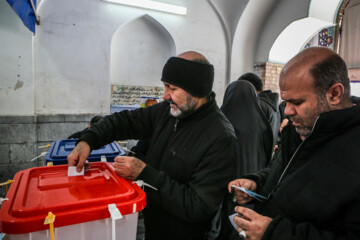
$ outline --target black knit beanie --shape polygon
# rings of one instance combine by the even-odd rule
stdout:
[[[167,62],[163,68],[162,77],[161,81],[169,83],[179,87],[183,89],[192,95],[198,97],[205,97],[211,94],[213,85],[214,77],[214,69],[212,65],[208,64],[191,61],[181,58],[175,57],[171,57]]]

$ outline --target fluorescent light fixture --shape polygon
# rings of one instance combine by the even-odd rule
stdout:
[[[149,0],[102,0],[104,1],[118,4],[136,7],[147,9],[160,11],[170,13],[182,15],[186,15],[187,13],[187,8],[185,7],[170,4]]]

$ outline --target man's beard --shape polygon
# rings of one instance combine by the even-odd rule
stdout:
[[[184,106],[179,107],[176,103],[171,100],[167,100],[172,104],[173,104],[177,106],[177,109],[170,108],[170,114],[175,117],[178,117],[188,112],[191,112],[195,110],[197,103],[196,99],[190,95],[189,94],[186,98],[186,102]]]
[[[311,133],[317,118],[321,113],[327,112],[331,110],[329,105],[327,102],[325,97],[319,97],[318,100],[318,107],[317,107],[315,112],[311,113],[300,120],[295,118],[289,118],[293,121],[301,123],[303,125],[300,127],[295,127],[295,129],[298,134],[304,138],[307,138]]]

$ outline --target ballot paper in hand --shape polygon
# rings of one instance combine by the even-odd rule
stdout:
[[[241,216],[240,214],[236,213],[235,213],[231,215],[230,214],[229,219],[230,221],[232,226],[237,230],[238,226],[237,225],[234,221],[234,218],[236,215]]]
[[[84,174],[84,167],[81,172],[77,172],[76,170],[76,166],[68,166],[68,177],[75,176],[85,175]]]
[[[243,187],[239,187],[234,185],[231,185],[231,187],[235,188],[243,192],[256,199],[260,201],[265,200],[263,199],[267,199],[267,198],[261,195],[251,191]]]

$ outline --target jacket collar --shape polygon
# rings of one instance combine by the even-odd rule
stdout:
[[[345,131],[345,130],[350,129],[356,126],[360,125],[360,104],[359,104],[352,107],[343,109],[335,110],[327,112],[321,113],[318,117],[316,121],[311,134],[311,139],[315,135],[324,133],[328,136],[331,132],[332,134]],[[284,128],[282,132],[285,140],[285,135],[291,134],[291,139],[298,139],[295,144],[296,146],[302,141],[299,136],[299,134],[295,131],[295,127],[291,124],[287,124]]]
[[[339,131],[344,131],[346,130],[354,127],[360,125],[360,104],[359,104],[352,107],[336,110],[331,111],[320,114],[318,119],[313,130],[313,132],[317,132],[322,133],[320,132]]]

